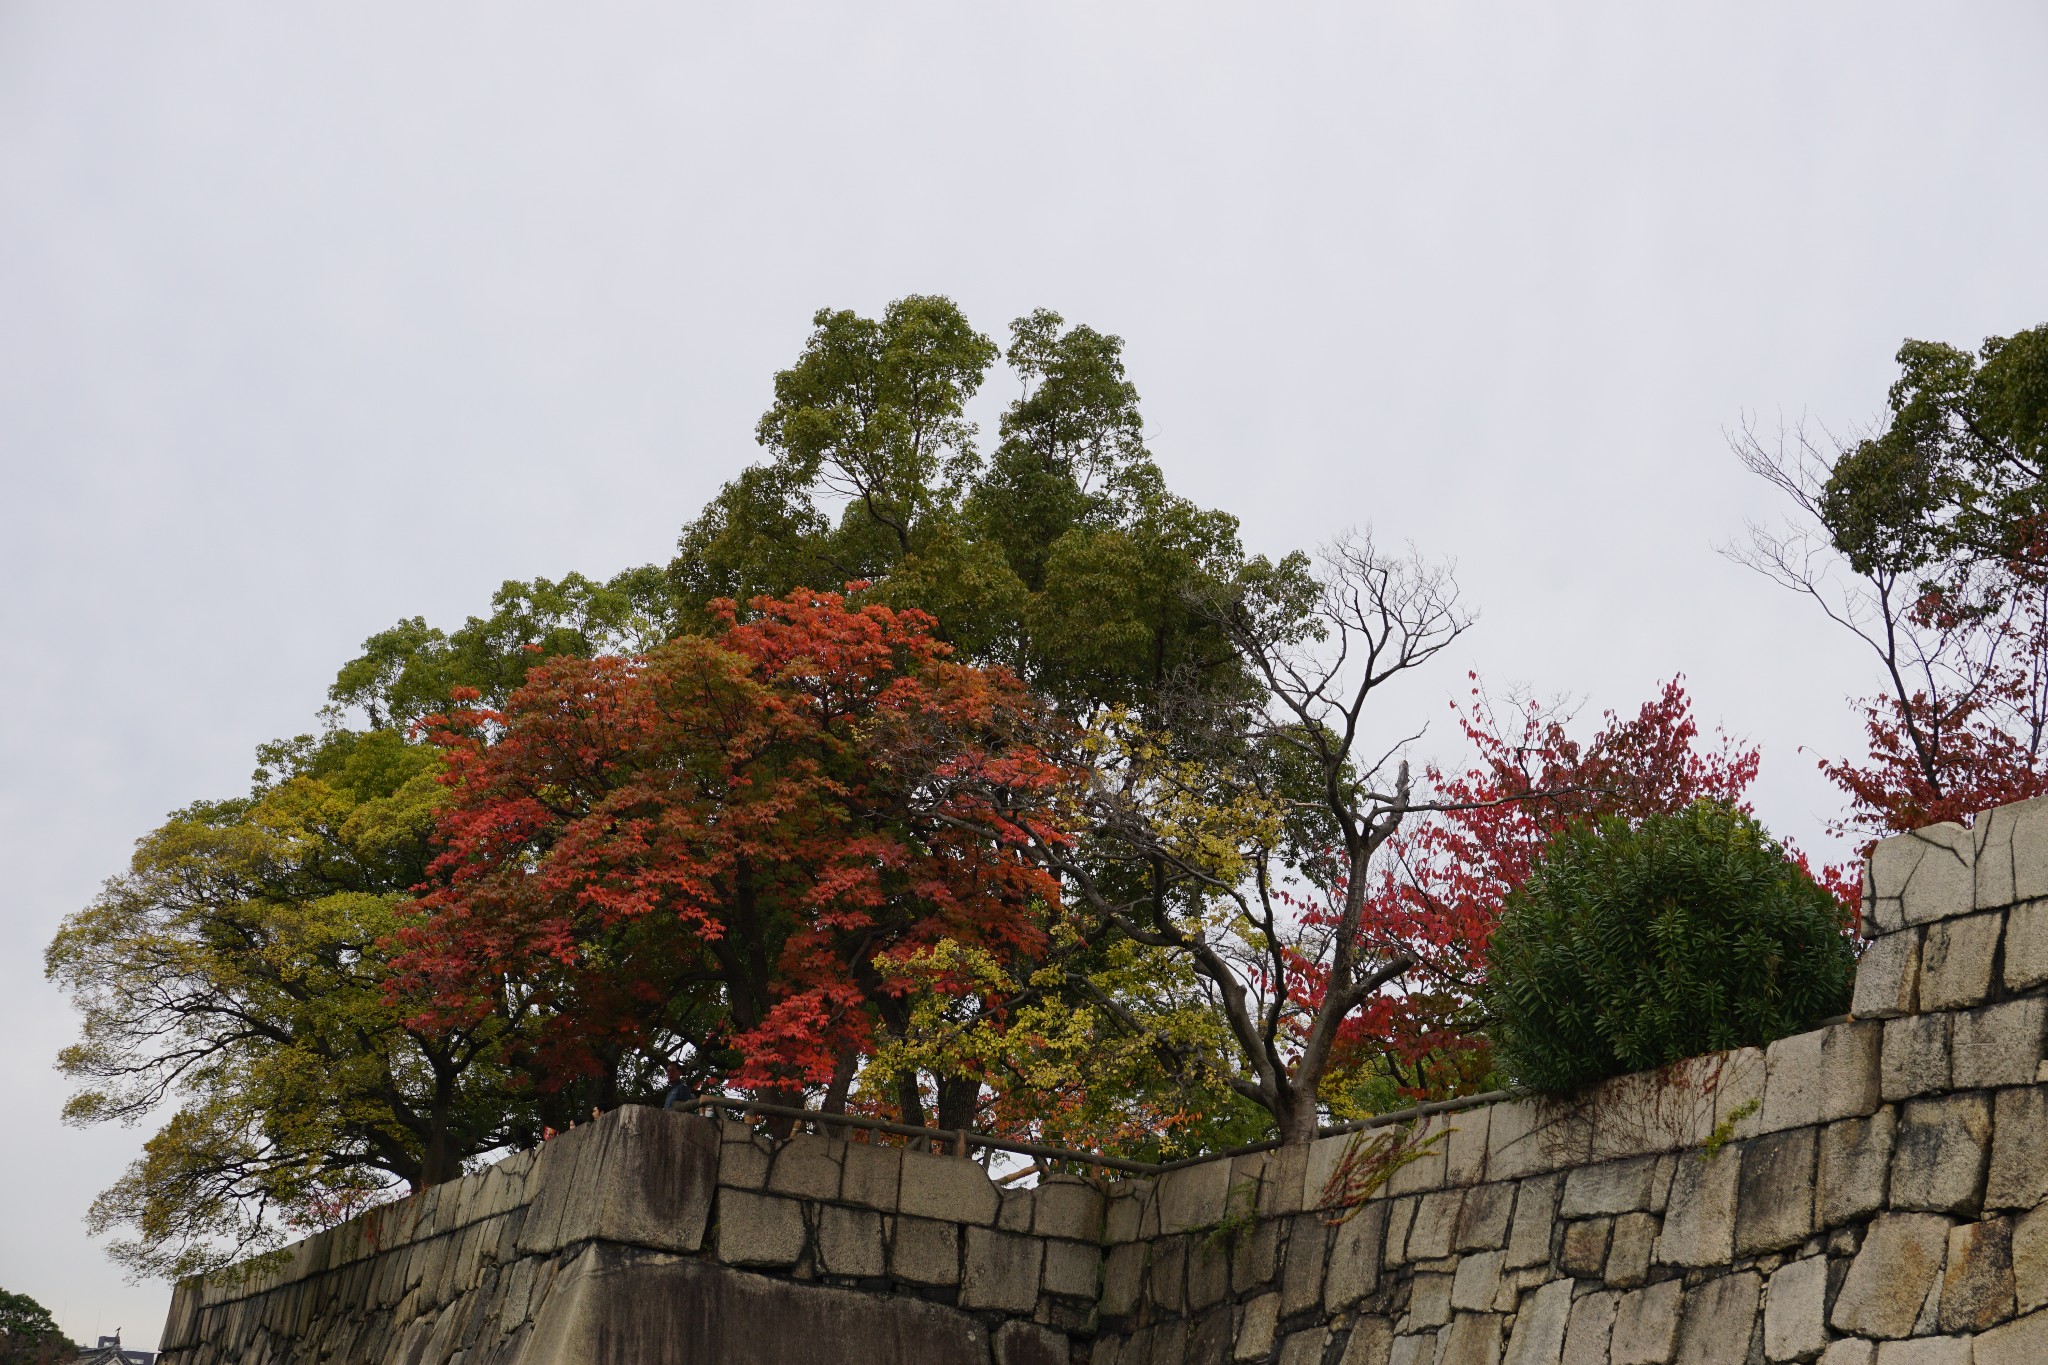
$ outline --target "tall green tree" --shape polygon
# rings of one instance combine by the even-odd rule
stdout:
[[[82,1039],[62,1053],[59,1065],[80,1086],[64,1110],[70,1123],[142,1122],[166,1102],[177,1106],[133,1166],[95,1201],[88,1221],[97,1233],[133,1229],[111,1252],[139,1274],[180,1276],[277,1243],[292,1229],[323,1225],[398,1186],[416,1189],[460,1174],[468,1157],[532,1137],[528,1105],[496,1060],[522,1020],[498,1015],[452,1031],[420,1030],[388,998],[388,943],[399,907],[423,878],[440,796],[438,755],[389,729],[269,746],[264,774],[249,797],[188,806],[139,841],[129,869],[63,925],[47,951],[46,970],[82,1012]]]

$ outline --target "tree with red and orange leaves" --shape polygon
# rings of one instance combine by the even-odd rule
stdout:
[[[1007,671],[953,663],[924,615],[805,590],[755,601],[745,623],[726,602],[715,636],[681,638],[639,656],[548,660],[500,708],[456,711],[439,724],[450,786],[434,889],[419,900],[400,963],[404,986],[428,1019],[455,1023],[520,999],[538,1020],[530,1053],[516,1061],[542,1085],[609,1108],[626,1052],[655,1057],[700,1082],[718,1074],[753,1092],[794,1096],[823,1089],[826,1109],[843,1110],[858,1061],[904,1019],[911,982],[890,961],[940,941],[960,942],[1010,960],[1042,952],[1061,888],[1020,846],[1062,840],[1050,810],[1071,775],[1042,753],[1043,708]],[[906,1121],[923,1122],[922,1084],[906,1074],[893,1097]],[[964,1127],[957,1103],[939,1121]]]

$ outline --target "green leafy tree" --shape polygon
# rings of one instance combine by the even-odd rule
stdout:
[[[1600,1079],[1719,1050],[1770,1043],[1848,1008],[1855,954],[1841,903],[1747,813],[1705,800],[1676,814],[1647,816],[1635,825],[1616,817],[1574,822],[1553,838],[1522,885],[1510,894],[1490,945],[1482,1001],[1499,1064],[1516,1081],[1546,1092],[1567,1092]]]
[[[520,1020],[498,1016],[461,1030],[417,1030],[386,997],[394,912],[425,874],[430,834],[442,794],[435,752],[383,730],[268,747],[264,777],[248,798],[193,804],[139,841],[127,873],[112,879],[90,906],[68,918],[47,951],[46,969],[82,1012],[82,1040],[61,1053],[60,1066],[80,1085],[64,1111],[71,1123],[141,1122],[168,1101],[177,1107],[127,1172],[96,1200],[88,1220],[97,1233],[133,1229],[111,1252],[139,1274],[179,1276],[276,1243],[290,1230],[326,1224],[399,1185],[416,1189],[461,1174],[465,1159],[521,1139],[525,1107],[493,1060]]]
[[[0,1290],[0,1365],[50,1365],[76,1355],[78,1348],[65,1337],[46,1308],[30,1296]]]

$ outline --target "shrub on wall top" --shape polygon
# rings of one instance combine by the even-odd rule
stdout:
[[[1620,819],[1575,823],[1553,839],[1525,884],[1509,898],[1491,944],[1483,999],[1501,1067],[1521,1085],[1553,1093],[1707,1052],[1771,1042],[1848,1008],[1855,957],[1840,905],[1748,815],[1724,805],[1702,801],[1675,815],[1651,816],[1634,826]]]

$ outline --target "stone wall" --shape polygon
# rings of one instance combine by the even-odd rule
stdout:
[[[256,1277],[218,1276],[180,1286],[164,1338],[167,1363],[392,1361],[413,1365],[642,1361],[1177,1365],[1182,1361],[1316,1365],[2027,1365],[2048,1361],[2048,1097],[2042,1062],[2048,1015],[2048,800],[1885,841],[1874,854],[1853,1016],[1805,1034],[1610,1082],[1574,1103],[1521,1100],[1435,1117],[1400,1139],[1422,1153],[1361,1202],[1343,1196],[1347,1167],[1372,1139],[1326,1138],[1307,1148],[1209,1161],[1145,1181],[1051,1180],[1033,1190],[1001,1191],[970,1161],[809,1136],[772,1144],[740,1125],[630,1108],[468,1178],[300,1243],[288,1264]]]

